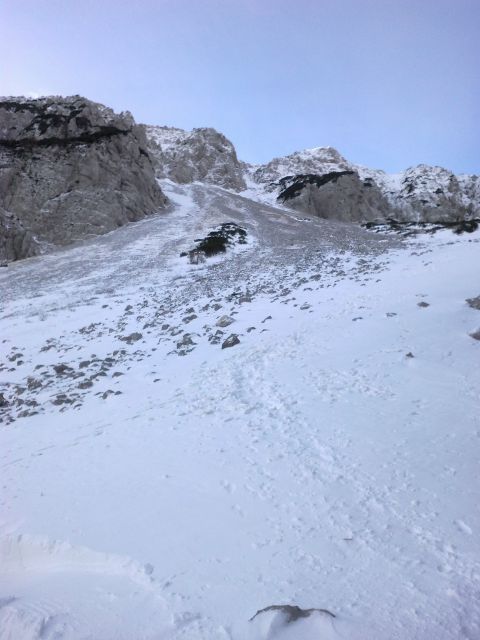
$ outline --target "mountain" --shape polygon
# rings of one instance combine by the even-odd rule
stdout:
[[[238,160],[234,146],[224,135],[211,128],[197,128],[190,132],[176,128],[156,126],[145,126],[145,131],[147,138],[149,151],[154,161],[157,177],[162,178],[167,177],[181,184],[197,181],[215,185],[238,192],[244,190],[246,186],[243,175],[243,166]]]
[[[53,245],[61,245],[112,230],[130,221],[134,221],[163,208],[166,200],[156,181],[143,130],[137,126],[129,113],[115,114],[112,110],[78,96],[65,98],[55,97],[37,99],[5,98],[0,100],[0,260],[9,260],[27,257]]]
[[[2,114],[1,231],[7,258],[32,255],[0,269],[0,468],[0,640],[472,640],[480,637],[479,552],[480,511],[478,498],[480,349],[479,228],[458,235],[438,225],[427,226],[428,235],[399,233],[385,224],[379,234],[360,221],[397,214],[413,219],[442,211],[449,215],[475,215],[478,179],[420,166],[395,176],[353,165],[332,148],[306,150],[257,167],[240,162],[229,140],[211,129],[137,128],[130,116],[76,98],[9,101]],[[31,254],[80,237],[87,230],[89,239],[40,255]],[[161,214],[122,224],[154,206]],[[106,232],[117,218],[123,226],[111,233]]]
[[[294,153],[282,158],[277,158],[264,165],[250,165],[248,169],[250,190],[272,203],[276,201],[305,212],[323,217],[358,220],[393,218],[405,221],[445,222],[480,217],[480,178],[475,175],[456,175],[444,168],[422,164],[397,174],[388,174],[384,171],[371,169],[349,162],[337,151],[330,147],[319,147]],[[285,188],[295,183],[295,194],[285,202]],[[331,180],[323,182],[305,176],[322,176],[331,175]],[[332,209],[331,200],[335,200],[335,192],[337,200]],[[348,179],[344,172],[352,172]]]
[[[224,136],[213,129],[195,129],[191,132],[173,128],[145,126],[150,153],[154,157],[157,177],[167,177],[181,184],[199,181],[244,193],[249,198],[274,205],[282,205],[295,210],[320,217],[356,222],[391,218],[411,222],[451,222],[480,216],[480,178],[474,175],[456,175],[444,168],[424,165],[409,168],[398,174],[390,174],[351,163],[332,147],[318,147],[295,152],[287,156],[274,159],[263,165],[252,165],[238,160],[233,144]]]
[[[61,245],[110,231],[129,222],[162,210],[167,202],[157,181],[167,178],[178,184],[200,182],[240,193],[251,200],[322,218],[357,223],[394,219],[405,222],[424,222],[447,223],[480,217],[480,178],[472,175],[455,175],[446,169],[422,165],[392,175],[351,163],[332,147],[318,147],[296,152],[261,165],[251,165],[238,159],[234,145],[221,133],[212,128],[196,128],[191,131],[165,126],[137,125],[129,113],[115,114],[111,109],[78,96],[33,99],[5,98],[0,100],[0,262],[29,257]]]

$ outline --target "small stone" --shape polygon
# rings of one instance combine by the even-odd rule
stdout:
[[[127,336],[123,336],[119,337],[119,340],[123,341],[129,344],[131,344],[139,340],[143,337],[141,333],[137,332],[134,332]]]
[[[69,366],[64,364],[53,365],[54,371],[55,371],[57,375],[67,375],[74,370]]]
[[[240,341],[237,335],[235,334],[231,334],[222,344],[222,349],[229,348],[234,346],[240,343]]]
[[[414,356],[412,352],[408,352],[406,355],[407,358],[414,358]]]
[[[224,328],[228,326],[234,322],[234,318],[230,317],[231,316],[224,315],[216,322],[216,326],[219,327]]]
[[[467,299],[466,301],[469,306],[474,309],[479,310],[480,310],[480,296],[476,296],[478,297]]]
[[[430,304],[424,301],[422,301],[418,303],[417,302],[417,306],[421,308],[426,308],[430,306]]]

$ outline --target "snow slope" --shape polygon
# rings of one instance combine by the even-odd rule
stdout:
[[[478,294],[480,233],[458,236],[448,233],[401,241],[330,221],[307,220],[214,187],[197,184],[181,186],[165,181],[161,186],[176,206],[165,214],[132,225],[74,248],[12,264],[0,272],[1,289],[7,292],[0,316],[2,343],[1,389],[8,403],[0,433],[0,639],[109,639],[350,640],[473,640],[480,636],[479,502],[477,484],[480,444],[478,342],[468,335],[480,328],[480,312],[464,302]],[[249,242],[195,267],[179,255],[218,223],[231,221],[246,228]],[[282,611],[255,612],[276,603],[328,610],[291,622]],[[222,350],[222,341],[234,332],[241,343]],[[222,329],[216,323],[225,314],[234,321]]]

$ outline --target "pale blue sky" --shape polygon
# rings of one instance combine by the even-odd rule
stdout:
[[[457,172],[480,173],[480,0],[167,0],[0,0],[0,94],[80,94],[118,110],[129,109],[138,122],[186,127],[211,126],[225,133],[235,144],[240,158],[257,163],[307,147],[332,145],[354,162],[394,171],[422,162],[443,165]]]

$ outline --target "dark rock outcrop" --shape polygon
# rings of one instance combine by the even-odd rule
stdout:
[[[165,205],[166,199],[156,181],[143,130],[137,126],[129,112],[116,114],[110,109],[78,96],[64,98],[54,97],[36,99],[16,98],[0,98],[0,259],[13,260],[30,256],[51,245],[62,245],[90,236],[104,233],[159,210]]]
[[[327,173],[323,175],[312,174],[289,176],[282,178],[278,183],[279,192],[278,200],[291,208],[323,218],[330,218],[348,222],[367,221],[386,217],[390,211],[390,206],[378,187],[370,182],[362,181],[356,172],[347,170]]]

